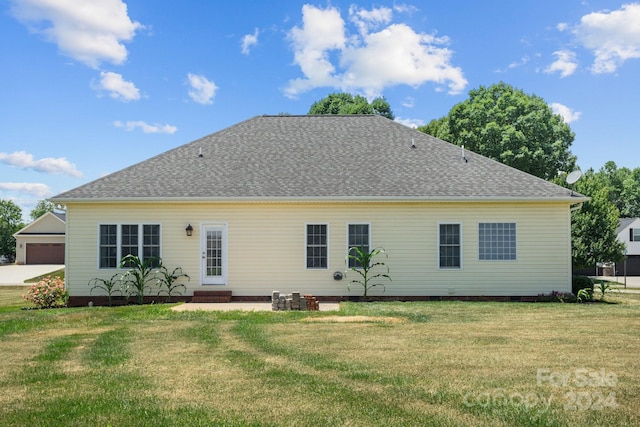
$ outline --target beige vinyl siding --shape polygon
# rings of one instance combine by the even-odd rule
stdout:
[[[386,287],[386,296],[453,295],[535,295],[545,292],[570,290],[570,262],[569,207],[566,203],[426,203],[249,203],[240,204],[174,203],[136,204],[80,203],[67,205],[67,281],[71,295],[89,295],[88,281],[95,277],[109,278],[116,270],[98,270],[98,224],[134,223],[161,224],[162,260],[169,269],[179,266],[191,276],[187,296],[195,290],[232,290],[235,296],[265,296],[276,290],[283,292],[299,291],[320,296],[348,295],[347,283],[353,272],[341,281],[332,280],[334,271],[345,271],[347,224],[370,223],[371,248],[384,247],[389,256],[387,262],[392,280]],[[223,223],[227,225],[228,244],[227,285],[200,285],[200,226],[208,223]],[[515,222],[517,229],[517,259],[513,261],[478,261],[478,222]],[[462,236],[462,270],[438,270],[438,223],[460,223]],[[305,269],[305,250],[306,224],[328,224],[328,269]],[[185,228],[190,223],[194,229],[192,237],[186,237]],[[352,287],[351,295],[361,295],[360,289]]]

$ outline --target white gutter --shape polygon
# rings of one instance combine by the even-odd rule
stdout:
[[[236,198],[226,197],[201,197],[197,198],[191,197],[160,197],[126,198],[54,198],[48,199],[62,204],[75,203],[155,203],[159,202],[170,203],[287,203],[409,203],[437,202],[446,203],[481,203],[502,202],[525,203],[535,202],[554,203],[564,202],[572,204],[582,204],[591,198],[574,196],[570,197],[548,197],[544,198],[536,197],[455,197],[368,197],[334,197],[240,197]]]

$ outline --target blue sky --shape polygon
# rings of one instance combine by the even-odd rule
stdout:
[[[542,98],[569,123],[576,136],[571,149],[582,169],[600,169],[608,159],[628,168],[640,167],[638,142],[640,55],[640,2],[550,0],[424,1],[332,1],[328,2],[258,1],[47,0],[8,0],[0,5],[1,94],[0,115],[0,199],[10,199],[22,207],[25,219],[37,201],[60,193],[246,119],[263,114],[306,114],[311,104],[333,92],[345,91],[371,97],[386,96],[398,120],[412,127],[446,115],[452,106],[467,99],[469,90],[503,81]]]

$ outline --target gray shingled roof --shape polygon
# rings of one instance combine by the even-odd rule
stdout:
[[[616,230],[616,234],[618,234],[621,232],[637,219],[639,219],[634,217],[635,218],[619,218],[619,222],[618,226]]]
[[[56,196],[57,201],[194,199],[199,200],[258,199],[426,199],[571,199],[571,191],[474,153],[465,151],[467,162],[463,161],[461,148],[380,116],[353,115],[345,116],[259,116],[237,124]],[[583,199],[578,194],[573,199]]]

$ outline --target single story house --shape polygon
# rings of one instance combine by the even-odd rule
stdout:
[[[35,220],[24,227],[13,235],[16,240],[16,264],[65,264],[65,213],[48,212]]]
[[[626,247],[625,259],[615,264],[615,272],[616,276],[622,276],[626,273],[629,276],[640,276],[640,218],[620,218],[619,225],[616,231],[618,240],[624,243]]]
[[[133,252],[143,257],[160,256],[168,268],[180,266],[190,277],[185,296],[204,290],[231,291],[234,299],[267,299],[275,289],[285,293],[295,291],[328,299],[361,295],[361,289],[346,286],[355,273],[349,273],[345,258],[350,247],[385,248],[392,281],[370,294],[398,298],[518,298],[571,289],[571,208],[589,199],[569,190],[377,115],[322,116],[257,116],[51,198],[67,207],[66,279],[72,305],[89,302],[91,278],[108,278],[117,273],[120,257]]]

